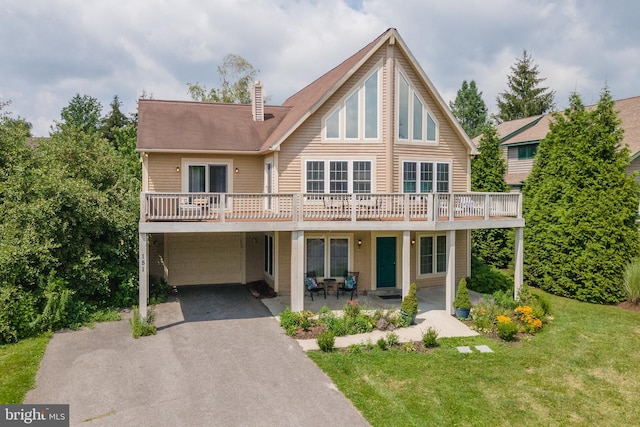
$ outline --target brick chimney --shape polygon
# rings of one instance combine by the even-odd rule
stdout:
[[[252,98],[252,111],[253,121],[260,122],[264,121],[264,100],[263,87],[260,81],[255,81],[252,87],[252,92],[251,90]]]

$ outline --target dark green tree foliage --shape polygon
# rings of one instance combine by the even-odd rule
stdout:
[[[223,85],[219,88],[207,89],[206,85],[187,83],[189,94],[194,101],[207,102],[215,102],[247,104],[251,103],[251,86],[257,77],[259,70],[255,68],[245,59],[239,55],[230,53],[224,56],[223,64],[217,68],[218,73]]]
[[[554,100],[555,92],[546,87],[538,87],[547,78],[540,78],[539,75],[538,65],[534,63],[533,57],[524,50],[522,58],[518,59],[515,65],[511,67],[512,74],[507,77],[508,81],[508,90],[497,95],[497,101],[499,112],[495,118],[500,122],[524,118],[536,115],[544,114],[550,111],[554,108]]]
[[[495,127],[490,124],[484,126],[478,146],[479,154],[471,161],[471,189],[475,192],[505,192],[509,189],[504,179],[506,164],[502,154],[500,143]],[[513,236],[509,229],[483,229],[472,231],[472,254],[477,260],[497,268],[506,268],[512,259],[513,255]]]
[[[473,138],[482,133],[484,127],[488,122],[488,109],[482,98],[482,92],[479,92],[476,86],[476,82],[472,79],[470,83],[464,80],[460,89],[458,90],[455,101],[449,103],[452,112],[469,137]]]
[[[135,279],[137,272],[137,221],[139,213],[140,166],[133,164],[129,150],[135,142],[135,131],[118,136],[126,150],[119,151],[100,134],[95,114],[101,107],[93,98],[76,96],[63,111],[63,120],[48,139],[41,139],[35,144],[27,145],[24,126],[20,126],[21,132],[15,132],[15,122],[5,120],[0,126],[1,147],[18,147],[9,154],[11,161],[0,166],[0,174],[9,167],[13,169],[0,184],[0,288],[5,289],[6,300],[30,301],[20,296],[23,291],[32,297],[40,317],[32,319],[37,328],[58,328],[78,319],[78,310],[111,305],[121,285]],[[12,336],[25,337],[25,331],[16,331]],[[9,330],[18,326],[8,325]]]
[[[113,143],[116,138],[114,134],[117,130],[127,127],[132,122],[121,112],[120,108],[122,105],[117,95],[115,95],[110,105],[111,109],[109,113],[101,120],[100,130],[102,133],[103,137]]]
[[[598,303],[616,303],[624,298],[622,283],[625,266],[638,255],[640,245],[636,220],[640,190],[633,177],[626,176],[626,168],[629,162],[629,149],[621,146],[623,133],[609,91],[605,87],[595,111],[586,111],[578,94],[570,96],[570,106],[561,114],[555,114],[546,139],[541,142],[534,167],[524,187],[525,215],[525,275],[529,283],[553,293],[583,301]]]

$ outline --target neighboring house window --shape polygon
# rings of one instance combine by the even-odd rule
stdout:
[[[376,69],[372,74],[367,77],[362,84],[346,97],[344,101],[324,119],[325,139],[378,139],[379,117],[379,73]]]
[[[324,237],[316,238],[312,237],[306,239],[306,271],[314,271],[318,277],[342,277],[345,270],[348,270],[349,260],[349,238],[345,237]]]
[[[228,164],[207,164],[203,165],[197,164],[190,164],[188,167],[188,192],[201,192],[224,193],[228,191]]]
[[[437,143],[437,123],[435,119],[425,106],[418,93],[412,89],[408,81],[401,72],[399,75],[398,100],[398,139],[418,142],[422,141],[432,143]]]
[[[306,180],[305,187],[307,193],[370,193],[372,189],[372,161],[357,161],[345,160],[343,161],[306,161]]]
[[[403,164],[403,192],[408,193],[427,193],[435,191],[440,193],[445,192],[449,192],[450,184],[450,163],[405,161]],[[435,188],[434,185],[434,168],[436,172],[435,177]]]
[[[447,247],[445,235],[438,235],[436,236],[419,236],[418,257],[419,275],[426,275],[438,273],[445,273],[447,265],[446,254]]]
[[[523,160],[532,159],[536,156],[538,146],[537,145],[527,145],[519,146],[518,149],[518,160]]]
[[[272,235],[265,235],[264,244],[264,270],[269,276],[273,276],[274,268],[274,244]]]

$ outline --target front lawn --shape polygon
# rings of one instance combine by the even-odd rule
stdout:
[[[47,345],[52,335],[51,333],[44,333],[36,337],[23,339],[19,343],[0,345],[0,404],[13,404],[22,403],[25,395],[35,384],[35,376],[39,367]]]
[[[614,426],[635,424],[640,418],[640,382],[637,377],[640,364],[640,313],[609,306],[594,305],[548,295],[555,320],[535,336],[513,343],[482,337],[439,339],[441,347],[430,353],[408,353],[396,350],[373,350],[359,353],[337,352],[330,353],[312,352],[308,355],[325,371],[373,426],[408,426],[473,425],[477,426],[582,425]],[[487,344],[495,353],[460,354],[455,346],[473,346]]]

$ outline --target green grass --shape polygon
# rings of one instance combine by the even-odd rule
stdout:
[[[25,395],[35,384],[35,377],[47,345],[52,335],[51,333],[45,333],[33,338],[28,338],[14,344],[8,344],[0,346],[0,404],[13,404],[22,403]]]
[[[640,367],[640,313],[622,310],[616,307],[593,305],[549,295],[555,320],[528,342],[507,343],[482,337],[440,339],[441,347],[431,353],[409,354],[393,350],[388,351],[376,350],[354,354],[313,352],[308,355],[325,371],[373,426],[438,426],[442,425],[505,426],[597,425],[602,426],[635,425],[640,419],[640,382],[638,378]],[[495,351],[491,354],[459,354],[455,347],[459,345],[474,345],[487,344]]]

